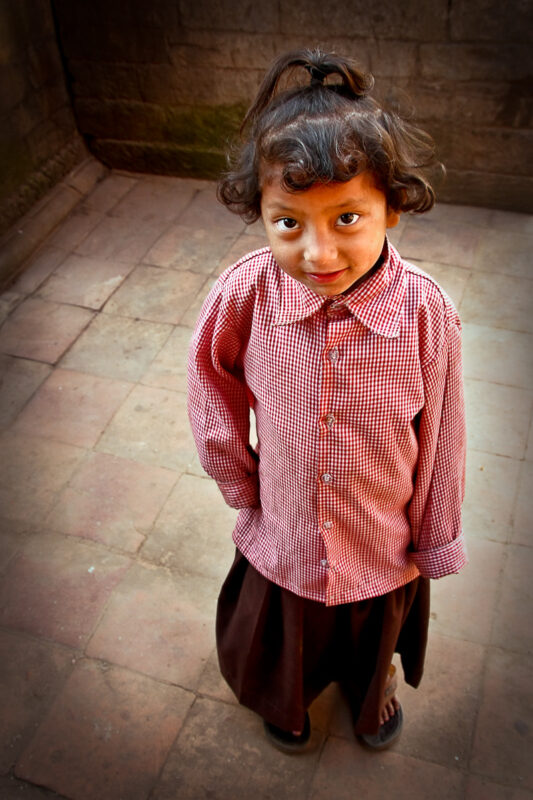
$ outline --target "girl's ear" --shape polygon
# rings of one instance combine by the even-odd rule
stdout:
[[[399,223],[400,219],[400,212],[395,211],[391,209],[389,209],[387,214],[386,227],[389,228],[395,227]]]

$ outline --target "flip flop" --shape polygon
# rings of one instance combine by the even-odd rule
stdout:
[[[401,733],[403,725],[403,711],[400,705],[393,715],[385,722],[380,726],[377,734],[359,734],[358,739],[366,746],[374,750],[384,750],[394,744],[399,737]],[[397,687],[396,667],[391,664],[389,668],[389,678],[384,693],[384,700],[395,694]]]
[[[263,722],[266,735],[272,745],[282,752],[289,754],[297,754],[305,751],[309,742],[311,730],[309,715],[306,713],[303,731],[300,735],[296,735],[290,732],[285,731],[264,720]]]
[[[373,750],[384,750],[393,745],[400,736],[403,724],[403,713],[401,705],[392,717],[380,726],[378,733],[373,735],[365,734],[359,734],[358,739],[367,747]]]

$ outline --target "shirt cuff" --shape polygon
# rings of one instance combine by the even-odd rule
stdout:
[[[416,566],[423,577],[437,579],[449,574],[457,573],[464,566],[468,563],[465,538],[462,532],[457,538],[443,546],[429,550],[412,552],[409,554],[410,558]]]
[[[246,478],[239,482],[225,483],[218,483],[219,488],[227,505],[233,508],[240,509],[249,507],[254,508],[258,508],[260,504],[259,485],[257,473],[253,473]]]

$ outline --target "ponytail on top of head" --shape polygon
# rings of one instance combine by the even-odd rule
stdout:
[[[431,137],[393,112],[384,110],[370,95],[374,82],[373,77],[359,69],[354,60],[318,50],[303,49],[282,54],[273,63],[262,80],[255,99],[246,114],[241,127],[241,144],[230,158],[230,168],[220,181],[217,192],[219,200],[250,224],[261,216],[261,187],[276,174],[287,191],[302,191],[317,183],[346,182],[367,169],[372,173],[377,187],[385,193],[389,208],[396,211],[425,212],[434,205],[434,192],[425,175],[426,169],[437,164]]]
[[[366,96],[373,87],[374,81],[373,77],[359,70],[354,61],[340,57],[334,54],[326,54],[319,50],[303,49],[282,54],[273,63],[263,79],[254,102],[248,110],[241,127],[241,131],[245,130],[248,125],[252,125],[261,115],[275,98],[280,83],[284,77],[288,77],[301,67],[307,72],[307,82],[309,87],[326,86],[336,92],[354,100]],[[341,79],[335,82],[326,84],[326,80],[330,75]]]

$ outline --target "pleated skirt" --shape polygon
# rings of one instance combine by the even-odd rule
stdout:
[[[222,674],[241,704],[253,710],[269,722],[287,731],[302,729],[306,711],[315,698],[332,682],[338,682],[352,712],[355,733],[377,733],[384,690],[389,666],[395,652],[400,654],[405,681],[414,687],[419,685],[423,672],[429,620],[429,580],[420,577],[403,586],[384,595],[353,603],[331,606],[300,597],[263,577],[237,549],[234,562],[222,587],[218,601],[216,627],[218,658]]]

